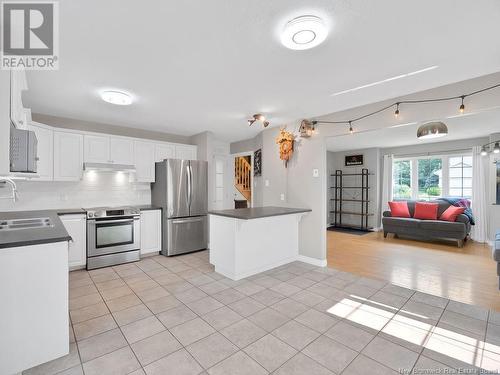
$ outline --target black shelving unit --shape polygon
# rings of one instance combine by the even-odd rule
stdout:
[[[329,211],[333,216],[333,227],[353,229],[363,230],[366,231],[370,229],[368,225],[368,218],[373,215],[369,210],[369,179],[370,174],[367,168],[363,168],[361,173],[345,173],[341,170],[337,170],[331,176],[334,180],[333,186],[330,187],[334,192],[334,197],[330,199],[333,203],[334,209]],[[360,216],[360,226],[344,225],[342,221],[342,214]],[[361,176],[361,186],[344,186],[344,178],[349,177],[354,177],[357,176]],[[361,199],[348,199],[344,198],[344,190],[350,190],[353,189],[358,189],[361,193]],[[344,208],[344,202],[355,202],[359,203],[359,211],[346,211]]]

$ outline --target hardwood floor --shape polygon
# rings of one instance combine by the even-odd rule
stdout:
[[[452,244],[444,243],[432,243],[394,238],[391,234],[384,240],[382,232],[375,232],[360,236],[351,234],[327,231],[328,246],[327,257],[329,266],[345,271],[369,277],[385,280],[401,286],[462,302],[492,308],[500,311],[500,293],[498,289],[498,278],[496,272],[496,263],[492,259],[490,246],[468,241],[463,248],[459,248]]]

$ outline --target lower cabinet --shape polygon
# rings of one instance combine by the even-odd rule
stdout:
[[[86,267],[86,216],[82,214],[78,214],[74,215],[61,215],[60,218],[66,230],[73,240],[69,242],[69,266],[70,270],[82,268]]]
[[[141,212],[141,255],[153,253],[158,253],[161,249],[162,240],[161,236],[162,230],[161,214],[161,210],[145,210]]]

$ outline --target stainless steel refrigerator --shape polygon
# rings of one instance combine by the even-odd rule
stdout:
[[[151,184],[152,204],[162,207],[162,254],[168,256],[206,249],[208,245],[208,219],[207,215],[208,205],[208,163],[205,161],[166,159],[155,164],[155,182]]]

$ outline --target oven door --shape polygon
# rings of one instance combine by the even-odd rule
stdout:
[[[87,256],[90,257],[127,251],[140,249],[140,224],[139,217],[127,217],[129,218],[87,220]]]

